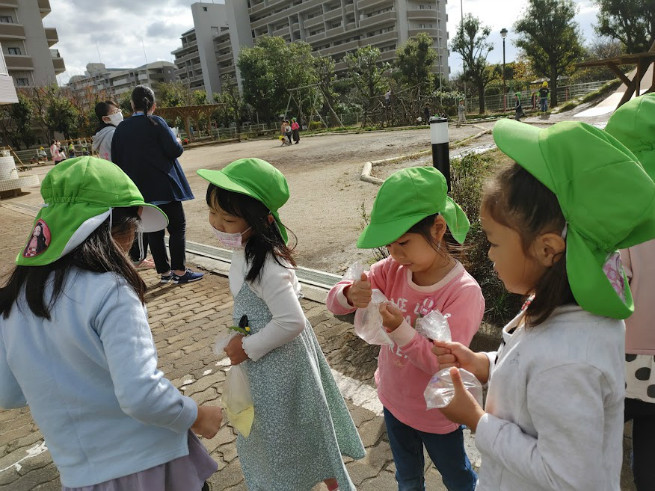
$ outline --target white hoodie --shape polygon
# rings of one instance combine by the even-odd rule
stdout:
[[[111,146],[113,135],[117,127],[110,125],[108,125],[97,132],[92,138],[92,150],[98,152],[99,157],[105,160],[111,161]]]

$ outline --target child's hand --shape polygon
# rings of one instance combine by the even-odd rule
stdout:
[[[464,345],[457,342],[433,341],[432,351],[437,357],[440,369],[452,367],[462,368],[472,373],[483,383],[487,382],[489,375],[489,362],[487,356],[483,353],[478,353],[474,352]]]
[[[455,423],[464,424],[471,429],[475,433],[480,418],[486,414],[477,402],[474,396],[466,390],[462,382],[458,368],[450,368],[450,373],[453,383],[455,391],[455,395],[449,405],[439,410],[449,419]]]
[[[401,310],[397,308],[394,304],[390,303],[381,303],[379,307],[379,311],[382,317],[383,326],[384,326],[387,332],[392,332],[400,326],[404,319],[403,315]]]
[[[223,415],[221,407],[217,406],[198,406],[197,418],[191,428],[193,432],[200,435],[205,438],[211,439],[216,435],[222,423]]]
[[[365,273],[361,273],[361,278],[345,289],[344,294],[351,305],[358,308],[366,308],[370,302],[372,297],[372,291],[371,284]]]
[[[232,338],[228,343],[224,350],[230,359],[232,365],[237,365],[248,359],[248,356],[245,352],[242,345],[243,335],[239,334],[232,337]]]

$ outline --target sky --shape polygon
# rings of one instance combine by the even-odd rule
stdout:
[[[109,68],[134,67],[160,60],[175,61],[171,51],[181,47],[180,34],[193,27],[190,5],[196,0],[50,0],[52,12],[44,18],[44,26],[57,28],[59,43],[52,48],[58,48],[68,70],[58,76],[59,85],[65,84],[72,75],[84,75],[86,64],[102,62]],[[527,6],[527,0],[450,0],[447,5],[448,29],[451,40],[460,21],[462,7],[465,15],[470,13],[482,20],[482,24],[491,28],[489,40],[494,46],[487,59],[491,64],[502,62],[502,41],[499,30],[506,28],[509,32],[506,39],[506,63],[513,61],[516,56],[516,49],[513,43],[513,25]],[[574,0],[578,7],[576,19],[586,42],[591,42],[596,38],[592,25],[596,23],[596,8],[591,0]],[[451,54],[449,60],[452,77],[461,71],[462,63],[458,54]]]

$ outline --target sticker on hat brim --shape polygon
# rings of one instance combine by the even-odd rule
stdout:
[[[26,258],[30,258],[35,257],[45,252],[50,244],[51,240],[51,233],[49,228],[43,219],[39,219],[34,226],[33,230],[23,251],[22,256]]]
[[[626,300],[625,291],[624,272],[619,252],[617,251],[609,255],[603,266],[603,271],[614,290],[624,303]]]

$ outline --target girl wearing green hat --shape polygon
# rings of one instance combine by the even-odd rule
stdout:
[[[229,275],[230,288],[234,298],[234,323],[241,326],[243,318],[248,328],[246,336],[237,334],[224,349],[233,365],[240,365],[247,374],[254,405],[254,418],[248,438],[237,436],[237,450],[248,488],[276,491],[308,490],[323,480],[330,490],[355,490],[343,463],[341,454],[357,459],[364,458],[365,450],[312,329],[302,310],[299,300],[300,287],[293,269],[295,263],[287,243],[287,232],[278,215],[278,210],[289,198],[288,183],[280,171],[262,159],[246,158],[231,163],[221,170],[199,170],[198,174],[209,182],[206,198],[209,209],[209,223],[221,244],[234,250]]]
[[[384,407],[385,422],[394,459],[399,490],[421,490],[425,488],[423,447],[425,447],[449,490],[474,490],[476,477],[465,451],[461,426],[448,421],[438,409],[427,409],[424,392],[432,376],[440,370],[437,360],[431,350],[432,342],[415,331],[413,327],[417,319],[435,310],[451,315],[448,319],[453,339],[468,345],[480,325],[484,310],[484,302],[479,285],[449,252],[449,242],[463,243],[470,225],[463,211],[447,194],[447,184],[444,176],[436,169],[429,167],[412,167],[395,172],[383,184],[374,202],[370,223],[360,236],[356,246],[363,248],[387,247],[390,257],[378,262],[357,281],[342,280],[328,293],[327,306],[334,314],[345,314],[367,306],[372,299],[372,289],[379,289],[391,302],[380,306],[384,326],[395,345],[380,347],[376,377],[379,398]]]
[[[85,157],[66,160],[51,170],[44,179],[40,190],[45,202],[22,251],[18,254],[16,268],[0,291],[0,408],[14,408],[29,405],[60,474],[63,490],[108,491],[117,489],[135,491],[203,489],[205,480],[218,468],[192,431],[211,439],[218,431],[222,417],[220,408],[196,405],[193,400],[180,394],[157,367],[157,358],[144,304],[146,286],[126,256],[138,227],[148,232],[163,228],[168,221],[160,209],[145,203],[135,184],[114,164],[97,158]]]
[[[442,411],[449,419],[465,424],[476,432],[476,444],[483,458],[477,490],[501,491],[558,489],[619,491],[622,456],[624,383],[624,321],[633,311],[632,297],[617,250],[655,238],[655,185],[630,151],[602,130],[580,122],[560,122],[544,130],[510,120],[501,120],[495,125],[493,135],[497,146],[517,163],[501,172],[484,193],[480,221],[490,243],[489,257],[508,291],[528,297],[519,314],[503,328],[503,341],[497,353],[474,353],[459,343],[434,343],[441,366],[463,367],[489,386],[484,410],[463,388],[458,370],[450,369],[455,387],[455,398]]]

